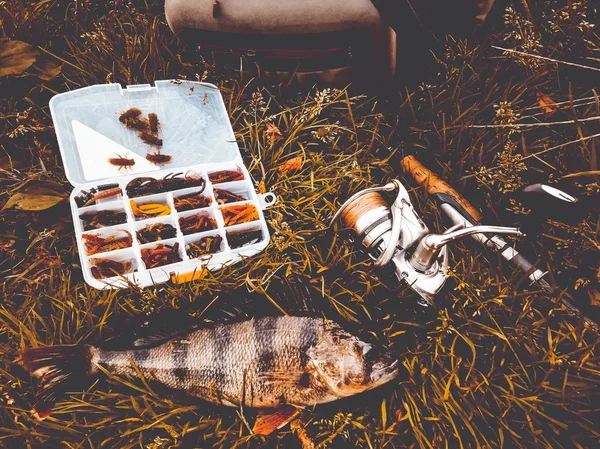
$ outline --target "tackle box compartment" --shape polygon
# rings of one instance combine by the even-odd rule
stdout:
[[[88,284],[98,289],[152,286],[169,281],[180,283],[195,279],[205,270],[216,270],[261,252],[269,243],[270,236],[263,211],[277,200],[273,193],[258,194],[243,162],[221,94],[216,86],[206,83],[177,80],[161,80],[152,85],[136,85],[123,88],[118,84],[96,85],[56,95],[50,100],[50,108],[67,177],[74,187],[70,199],[77,244],[84,278]],[[171,156],[171,160],[161,165],[154,164],[146,155]],[[129,113],[135,119],[126,127],[120,116],[132,108],[140,110]],[[149,125],[151,112],[158,117],[158,129]],[[140,132],[147,132],[151,136],[142,138]],[[156,139],[162,139],[162,145],[156,145]]]

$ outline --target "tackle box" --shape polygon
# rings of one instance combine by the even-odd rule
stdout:
[[[261,252],[268,244],[270,238],[263,211],[277,200],[273,193],[257,194],[239,150],[221,93],[216,86],[206,83],[175,80],[159,80],[152,86],[147,84],[122,87],[118,84],[95,85],[56,95],[50,100],[50,108],[67,178],[74,187],[70,200],[78,249],[85,282],[96,288],[122,288],[134,285],[145,287],[171,281],[181,283],[197,278],[205,269],[215,270]],[[155,165],[146,156],[158,154],[172,158],[163,165]],[[151,113],[158,117],[158,131],[154,118]]]

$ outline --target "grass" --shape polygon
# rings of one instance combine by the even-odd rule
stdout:
[[[36,345],[118,340],[119,331],[172,310],[215,321],[226,313],[293,313],[296,303],[278,293],[281,278],[307,283],[314,297],[312,305],[334,320],[390,347],[402,359],[403,371],[400,381],[355,400],[343,400],[302,413],[303,427],[318,447],[406,448],[595,448],[600,438],[600,364],[597,334],[559,307],[556,299],[524,283],[521,275],[500,264],[497,256],[467,239],[452,246],[452,278],[429,315],[415,307],[416,296],[408,287],[398,284],[388,270],[374,271],[365,256],[326,230],[334,211],[352,192],[397,178],[399,157],[410,152],[465,194],[493,222],[498,222],[498,205],[509,193],[528,183],[570,181],[590,200],[589,215],[573,226],[548,221],[539,237],[520,242],[526,253],[538,255],[560,288],[576,295],[578,305],[597,315],[588,293],[598,289],[599,243],[597,138],[600,106],[597,71],[495,50],[491,45],[598,68],[600,38],[590,24],[595,3],[555,1],[497,2],[490,38],[481,43],[450,38],[422,85],[393,89],[377,98],[358,86],[342,89],[278,89],[237,70],[220,67],[174,38],[165,23],[161,2],[25,1],[0,2],[3,35],[40,47],[36,66],[62,65],[60,76],[40,80],[32,66],[25,74],[0,78],[0,192],[4,203],[30,179],[69,193],[47,105],[52,94],[97,83],[137,84],[172,78],[199,79],[217,84],[223,92],[244,159],[258,187],[277,193],[280,201],[267,213],[273,241],[261,255],[189,284],[102,293],[86,286],[79,269],[70,212],[64,201],[44,212],[3,211],[0,241],[2,277],[0,311],[0,447],[17,448],[300,447],[299,439],[287,428],[268,438],[249,434],[252,411],[221,408],[156,389],[142,380],[108,377],[84,392],[72,392],[49,419],[38,423],[29,415],[36,387],[17,362],[20,349]],[[417,209],[433,230],[444,230],[440,214],[424,192],[405,179]],[[538,92],[561,106],[551,117],[540,108]],[[278,168],[299,155],[304,160],[301,170],[282,173]],[[275,143],[265,129],[267,122],[276,126],[284,137]]]

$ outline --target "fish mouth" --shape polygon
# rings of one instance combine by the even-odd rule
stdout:
[[[374,368],[371,375],[372,388],[382,385],[392,380],[398,376],[400,371],[399,368],[399,360],[394,360],[390,363],[382,363],[380,362],[382,366],[379,368]]]

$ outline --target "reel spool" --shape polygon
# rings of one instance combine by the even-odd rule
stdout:
[[[410,247],[430,231],[416,214],[411,204],[407,191],[399,181],[395,180],[385,186],[366,189],[350,197],[341,207],[332,219],[332,223],[338,231],[342,229],[350,232],[351,239],[360,245],[374,261],[375,266],[383,266],[390,262],[398,250]],[[395,201],[391,204],[382,196],[381,192],[393,192],[398,191]]]
[[[369,192],[360,198],[347,202],[339,214],[338,221],[342,228],[351,232],[354,241],[359,242],[363,246],[365,250],[372,258],[377,259],[384,252],[387,242],[389,242],[392,229],[392,215],[389,206],[381,195],[376,192]]]

